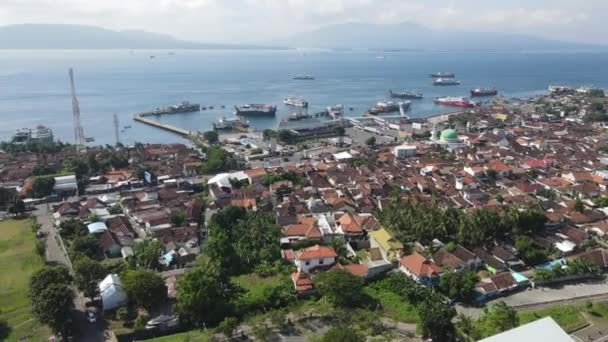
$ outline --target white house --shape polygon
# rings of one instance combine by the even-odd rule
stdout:
[[[95,222],[88,225],[87,226],[89,233],[94,234],[102,233],[108,230],[108,229],[105,223],[103,222]]]
[[[117,274],[110,274],[99,283],[99,289],[100,295],[102,299],[103,310],[111,310],[122,306],[127,303],[127,295]]]
[[[67,176],[54,177],[55,181],[53,188],[53,192],[57,194],[76,194],[78,191],[78,185],[77,180],[75,175],[69,175]]]
[[[302,250],[296,253],[295,256],[294,262],[298,268],[298,271],[308,273],[312,270],[318,267],[325,267],[333,265],[336,261],[337,255],[333,248],[319,245],[315,245]]]
[[[398,158],[406,158],[411,157],[416,155],[417,151],[417,147],[413,145],[399,145],[401,146],[396,146],[393,150],[393,154]]]

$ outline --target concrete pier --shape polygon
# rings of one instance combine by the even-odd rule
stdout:
[[[198,132],[194,131],[183,129],[172,125],[166,124],[149,118],[147,117],[152,115],[149,113],[139,113],[134,115],[134,120],[142,123],[162,129],[172,132],[185,137],[190,137]]]

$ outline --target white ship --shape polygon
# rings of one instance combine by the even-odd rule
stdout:
[[[308,102],[301,98],[294,96],[287,96],[283,101],[283,103],[290,106],[301,107],[308,107]]]

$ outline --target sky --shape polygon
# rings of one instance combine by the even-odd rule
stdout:
[[[608,44],[608,22],[605,18],[608,11],[608,0],[370,0],[0,0],[0,25],[31,23],[53,23],[94,25],[116,30],[142,30],[170,34],[180,39],[204,42],[243,43],[258,43],[289,36],[294,33],[312,30],[326,25],[350,22],[368,22],[382,24],[413,22],[440,30],[453,30],[519,33],[554,39],[589,43]]]

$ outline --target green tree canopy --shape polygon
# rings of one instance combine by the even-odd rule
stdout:
[[[218,173],[219,172],[232,170],[238,168],[238,163],[234,156],[219,146],[210,146],[206,151],[207,156],[207,160],[202,164],[202,172],[210,174]]]
[[[222,276],[220,272],[220,268],[215,263],[203,258],[198,265],[187,272],[180,280],[177,287],[177,302],[175,308],[180,317],[180,320],[187,325],[197,327],[201,327],[217,324],[233,313],[233,306],[231,302],[235,295],[234,287],[227,278]]]
[[[136,270],[127,270],[121,277],[122,282],[125,289],[130,300],[136,303],[138,306],[143,307],[149,310],[164,302],[167,297],[167,289],[163,280],[159,273],[149,270],[140,269]]]
[[[134,245],[133,249],[135,262],[136,262],[137,266],[148,269],[159,269],[159,259],[164,251],[164,246],[160,241],[152,239],[147,239]]]
[[[421,321],[420,324],[423,336],[430,337],[434,341],[454,341],[456,336],[455,332],[455,328],[451,320],[456,316],[456,312],[455,308],[445,303],[445,301],[439,295],[433,295],[427,297],[418,307],[419,316]]]
[[[545,262],[549,259],[549,253],[546,249],[536,242],[530,238],[526,236],[521,236],[516,239],[515,246],[518,256],[524,260],[527,264],[532,265],[536,265]]]
[[[36,296],[32,298],[32,312],[38,321],[49,326],[54,332],[60,332],[70,316],[70,312],[74,305],[74,293],[69,285],[58,283],[54,283],[45,288]]]
[[[183,227],[186,223],[186,215],[184,211],[182,210],[176,210],[171,213],[170,219],[172,224],[176,227]]]
[[[64,221],[60,225],[60,230],[61,236],[67,239],[72,239],[77,236],[84,236],[88,234],[88,231],[86,227],[83,222],[77,219],[69,219]]]
[[[366,139],[365,144],[371,147],[375,146],[376,144],[376,138],[373,136]]]
[[[74,257],[83,256],[87,257],[91,259],[97,259],[101,253],[101,249],[97,239],[93,234],[89,234],[82,236],[77,236],[72,242],[70,248],[71,255],[74,259]]]
[[[440,291],[450,298],[457,300],[470,300],[473,294],[473,291],[478,280],[478,278],[475,272],[469,271],[463,272],[447,272],[440,277],[439,287]]]
[[[84,293],[84,295],[90,298],[94,298],[97,293],[98,284],[108,273],[105,267],[99,262],[86,257],[82,257],[77,259],[73,262],[74,272],[74,282],[77,288]]]
[[[213,260],[219,263],[220,267],[229,274],[236,274],[253,269],[259,264],[265,262],[272,262],[280,259],[280,248],[278,238],[281,229],[274,223],[274,219],[269,215],[259,212],[248,212],[242,207],[231,206],[221,210],[213,216],[209,228],[209,238],[206,244],[206,254]]]
[[[215,131],[207,131],[203,133],[203,135],[204,139],[210,144],[216,144],[219,140],[219,134]]]
[[[32,191],[31,196],[36,198],[40,198],[48,196],[52,193],[53,188],[55,184],[55,179],[51,176],[43,176],[34,178],[32,185]]]
[[[338,269],[334,269],[329,271],[321,273],[315,277],[315,283],[320,295],[324,297],[335,306],[340,307],[354,307],[360,304],[364,301],[363,288],[364,283],[362,279],[344,270]]]
[[[33,274],[30,279],[30,297],[34,298],[38,296],[44,289],[48,287],[52,284],[60,284],[69,285],[73,279],[68,269],[64,266],[46,266]]]

